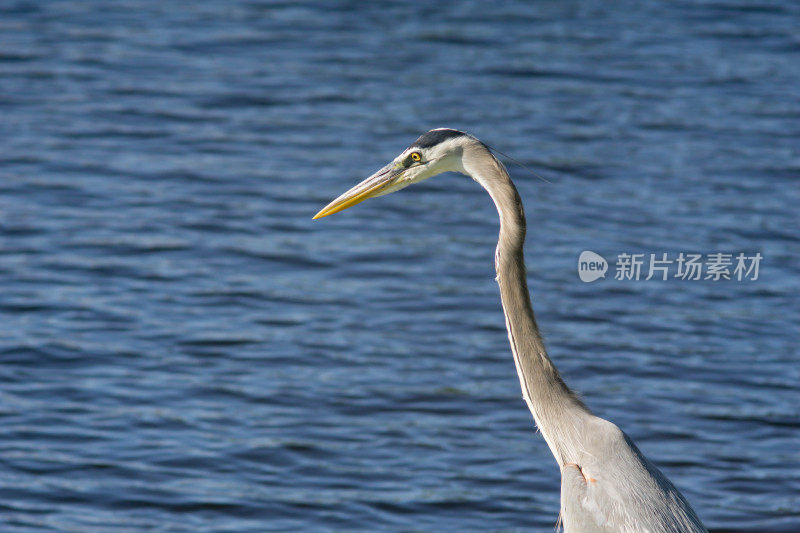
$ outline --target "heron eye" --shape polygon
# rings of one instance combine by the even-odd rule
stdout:
[[[421,161],[421,157],[420,153],[416,152],[412,152],[410,155],[411,159],[415,162],[417,162]]]

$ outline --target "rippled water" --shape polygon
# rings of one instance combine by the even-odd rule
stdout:
[[[798,364],[800,203],[800,11],[794,2],[719,2],[446,2],[424,7],[404,2],[2,2],[0,11],[0,523],[3,531],[383,531],[552,530],[558,511],[558,470],[522,401],[492,275],[497,218],[487,195],[466,177],[447,175],[322,221],[310,221],[317,208],[386,162],[426,129],[443,125],[465,129],[536,169],[550,184],[510,166],[529,213],[528,260],[534,303],[555,362],[594,411],[618,423],[683,491],[710,528],[729,531],[800,531],[800,368]],[[760,252],[764,257],[759,280],[751,282],[578,280],[576,258],[586,248],[610,257],[622,252]]]

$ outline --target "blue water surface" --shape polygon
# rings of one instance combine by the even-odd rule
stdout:
[[[310,218],[324,204],[387,162],[426,129],[447,126],[464,129],[529,166],[551,183],[510,165],[526,206],[529,224],[527,259],[534,306],[556,365],[594,411],[620,425],[685,494],[711,530],[800,532],[800,216],[800,8],[796,2],[719,0],[696,2],[276,2],[250,0],[0,2],[0,531],[172,531],[553,531],[559,507],[559,470],[522,401],[492,270],[498,217],[481,187],[461,175],[445,175],[321,221]],[[615,281],[612,266],[605,279],[583,284],[575,266],[582,250],[593,250],[613,262],[619,253],[762,253],[757,281]]]

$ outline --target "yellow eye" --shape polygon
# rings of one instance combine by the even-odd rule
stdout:
[[[421,161],[421,157],[420,153],[416,152],[412,152],[410,155],[411,159],[415,162],[417,162]]]

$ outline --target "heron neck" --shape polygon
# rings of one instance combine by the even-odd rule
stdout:
[[[578,426],[584,416],[591,414],[572,391],[567,387],[547,353],[540,331],[536,322],[527,285],[523,251],[526,231],[526,222],[520,196],[503,165],[492,156],[495,164],[482,166],[481,175],[471,174],[487,191],[496,205],[500,218],[500,230],[495,261],[497,276],[509,339],[524,398],[538,427],[559,464],[575,461]]]

